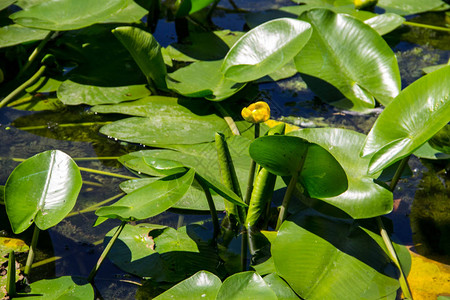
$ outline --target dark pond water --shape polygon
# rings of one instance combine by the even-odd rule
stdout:
[[[0,185],[5,183],[9,174],[19,163],[15,158],[26,158],[43,151],[54,149],[62,150],[74,158],[93,158],[76,163],[81,167],[130,176],[128,171],[114,160],[100,158],[121,155],[142,148],[137,146],[110,139],[98,133],[101,122],[109,121],[108,117],[93,114],[85,107],[71,107],[57,112],[25,112],[3,107],[0,113]],[[393,222],[396,235],[401,243],[411,246],[416,242],[421,253],[450,264],[448,253],[442,252],[436,244],[450,242],[444,240],[450,231],[450,202],[449,179],[439,167],[433,167],[414,158],[409,162],[413,175],[409,180],[400,182],[394,196],[396,209],[388,216]],[[72,274],[87,276],[101,253],[103,236],[112,228],[118,225],[118,221],[110,220],[97,227],[91,227],[96,218],[93,212],[72,215],[42,235],[36,261],[46,261],[32,271],[32,279]],[[274,118],[303,126],[324,126],[343,127],[367,133],[378,114],[361,115],[339,110],[320,101],[306,86],[299,76],[273,83],[260,84],[260,97],[270,103]],[[386,37],[397,56],[400,67],[403,87],[421,77],[423,67],[447,62],[450,56],[450,37],[449,33],[417,28],[406,28]],[[96,286],[104,299],[134,299],[139,287],[133,283],[141,280],[125,274],[107,260],[96,277]],[[83,172],[84,184],[75,209],[77,211],[120,194],[119,183],[125,179],[87,172]],[[220,27],[235,30],[243,30],[245,22],[244,14],[228,13],[218,10],[213,22]],[[186,215],[181,219],[175,214],[167,212],[148,221],[174,227],[178,225],[209,219],[204,215]],[[290,1],[236,1],[239,7],[252,11],[276,8],[282,5],[291,5]],[[155,37],[165,47],[176,40],[174,24],[160,21]],[[442,25],[444,13],[432,13],[414,17],[414,21]],[[64,127],[60,124],[98,122],[100,125],[88,126]],[[0,220],[0,228],[7,228],[7,219],[3,211]],[[29,241],[31,233],[27,231],[21,236]],[[7,229],[0,231],[2,235],[10,234]],[[222,5],[229,5],[224,0]]]

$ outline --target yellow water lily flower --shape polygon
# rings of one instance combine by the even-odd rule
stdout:
[[[270,109],[269,105],[265,102],[261,101],[257,101],[259,102],[254,103],[247,107],[244,107],[241,112],[242,117],[247,121],[253,123],[259,123],[267,121],[270,117]]]

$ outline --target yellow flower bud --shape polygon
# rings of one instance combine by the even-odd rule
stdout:
[[[376,5],[378,1],[376,0],[354,0],[355,9],[368,9],[375,6]]]
[[[269,105],[265,102],[261,101],[257,101],[259,102],[254,103],[247,107],[244,107],[241,112],[242,117],[247,121],[253,123],[259,123],[267,121],[270,117],[270,109]]]

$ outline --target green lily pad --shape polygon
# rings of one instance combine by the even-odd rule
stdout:
[[[150,92],[145,85],[136,85],[116,87],[105,87],[80,84],[66,79],[59,87],[57,93],[59,99],[66,105],[73,105],[86,104],[90,105],[109,104],[113,104],[125,101],[135,100],[150,95]]]
[[[323,80],[332,85],[341,93],[352,102],[353,110],[363,111],[375,107],[375,98],[385,106],[400,92],[400,75],[395,55],[385,41],[371,27],[359,20],[343,14],[337,14],[330,10],[324,9],[314,9],[301,16],[302,20],[310,22],[314,30],[310,40],[294,59],[299,73]],[[309,86],[321,96],[321,87]],[[342,100],[338,98],[333,101]]]
[[[49,0],[35,3],[29,6],[21,7],[24,9],[15,13],[9,17],[16,23],[26,27],[39,28],[53,31],[76,30],[105,20],[126,5],[126,0],[107,0],[103,1],[79,0]]]
[[[58,150],[51,150],[36,155],[26,160],[16,167],[9,177],[5,187],[5,201],[6,211],[14,233],[20,233],[27,229],[33,222],[43,231],[59,223],[73,208],[81,188],[82,182],[80,171],[74,161],[66,154]]]
[[[249,151],[252,158],[259,164],[270,172],[279,176],[291,176],[298,171],[302,157],[306,155],[302,169],[298,178],[298,182],[306,189],[311,197],[320,199],[339,195],[347,189],[347,178],[345,172],[333,156],[326,150],[320,146],[294,136],[266,136],[256,139],[250,146]]]
[[[203,61],[195,62],[168,75],[166,80],[168,88],[184,96],[191,97],[204,97],[210,100],[218,101],[226,99],[236,93],[245,86],[245,83],[238,83],[228,79],[220,72],[220,68],[222,65],[222,59],[217,61]]]
[[[305,22],[289,18],[282,18],[267,22],[249,31],[233,45],[224,60],[221,70],[227,79],[239,82],[246,82],[260,78],[273,72],[280,68],[294,58],[307,42],[312,34],[311,25]]]
[[[26,27],[16,24],[11,24],[13,25],[8,25],[0,28],[0,48],[8,47],[28,42],[36,41],[44,39],[50,32],[47,30],[35,29]]]
[[[179,174],[162,178],[138,189],[125,196],[115,203],[109,206],[101,207],[96,211],[96,215],[100,217],[117,218],[124,220],[140,220],[152,217],[165,211],[179,201],[187,191],[193,180],[195,174],[193,170],[189,170],[188,172],[182,175]]]
[[[396,267],[374,239],[351,221],[344,221],[311,214],[297,214],[286,220],[282,225],[275,240],[272,244],[271,250],[277,272],[277,274],[284,278],[293,290],[304,299],[379,299],[391,294],[399,288]]]
[[[259,299],[276,300],[277,298],[275,293],[268,285],[261,276],[254,272],[248,271],[234,274],[227,278],[222,284],[219,291],[216,300],[238,299]]]
[[[354,218],[368,218],[383,215],[390,212],[393,207],[393,196],[390,191],[374,182],[379,175],[379,173],[371,175],[367,174],[370,158],[360,158],[359,153],[365,139],[365,135],[349,130],[334,128],[318,128],[314,129],[304,129],[291,132],[289,135],[300,137],[323,147],[333,155],[345,171],[348,179],[348,189],[343,193],[334,197],[324,198],[320,199],[339,208]]]
[[[205,196],[204,192],[201,187],[194,182],[189,188],[185,195],[175,204],[171,207],[177,209],[200,211],[208,211],[210,210],[207,202]],[[154,181],[159,179],[156,176],[151,178],[144,178],[131,180],[120,183],[120,187],[124,192],[129,193]],[[219,211],[224,211],[225,209],[223,198],[217,195],[212,195],[216,210]]]
[[[442,128],[450,122],[450,87],[443,83],[450,80],[450,65],[429,74],[421,78],[414,82],[402,91],[394,100],[391,104],[387,106],[379,116],[368,135],[365,142],[364,147],[361,152],[363,156],[372,156],[369,168],[369,172],[373,174],[381,170],[412,153],[430,139]]]
[[[156,281],[177,282],[203,269],[212,272],[216,272],[215,269],[219,261],[214,249],[208,246],[208,239],[211,233],[203,227],[198,225],[189,225],[176,230],[172,228],[159,225],[141,223],[135,226],[126,225],[111,249],[108,258],[121,269],[129,273],[142,277],[149,277]],[[106,236],[104,242],[106,244],[114,233],[117,228],[113,228]]]
[[[31,290],[27,296],[25,293],[27,299],[36,300],[45,298],[51,300],[63,299],[80,300],[87,300],[95,298],[94,290],[91,284],[86,281],[86,279],[72,276],[65,276],[54,279],[46,279],[31,283],[30,286]]]
[[[195,274],[174,286],[170,289],[156,297],[154,300],[183,299],[196,299],[215,300],[218,292],[222,283],[220,279],[215,275],[209,272],[205,271],[200,271]]]

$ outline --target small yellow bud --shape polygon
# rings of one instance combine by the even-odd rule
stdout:
[[[241,112],[242,117],[247,121],[253,123],[259,123],[267,121],[270,117],[270,109],[269,105],[265,102],[261,101],[257,101],[259,102],[254,103],[247,107],[244,107]]]
[[[375,6],[376,5],[378,1],[376,0],[354,0],[355,9],[368,9]]]

